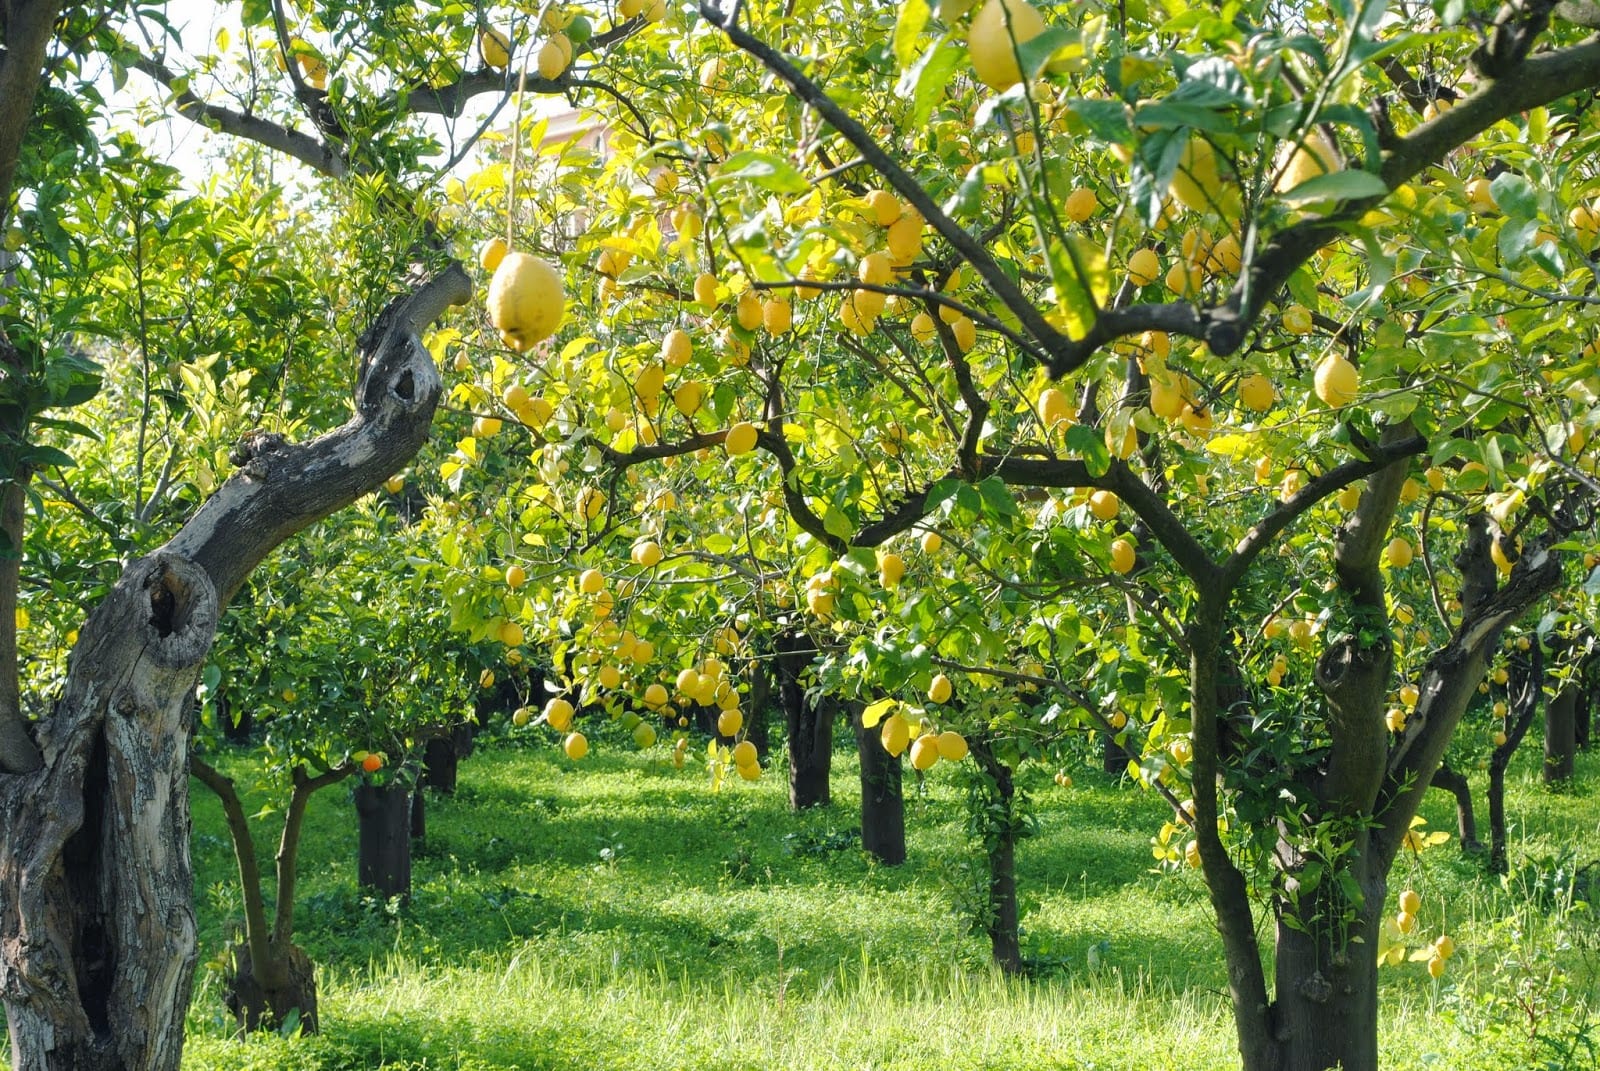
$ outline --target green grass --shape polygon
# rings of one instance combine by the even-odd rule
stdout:
[[[1026,949],[1041,968],[1027,981],[1000,977],[954,907],[968,875],[960,786],[944,766],[908,806],[910,861],[902,868],[876,867],[846,840],[857,819],[853,760],[837,756],[832,808],[796,816],[786,810],[782,767],[713,795],[702,775],[612,744],[575,766],[549,750],[483,749],[462,764],[459,794],[429,800],[428,836],[414,861],[414,898],[404,909],[364,900],[354,884],[355,822],[347,792],[334,788],[313,801],[305,841],[298,939],[319,965],[324,1033],[317,1038],[231,1038],[213,968],[199,972],[185,1067],[226,1069],[907,1068],[1213,1069],[1237,1064],[1217,940],[1197,877],[1150,874],[1149,838],[1163,820],[1162,802],[1085,769],[1065,793],[1040,769],[1020,778],[1036,800],[1041,830],[1018,850]],[[1451,843],[1398,866],[1393,888],[1413,884],[1425,897],[1420,933],[1452,932],[1461,948],[1440,984],[1415,963],[1384,970],[1382,1046],[1388,1068],[1593,1067],[1586,1051],[1565,1065],[1559,1054],[1592,1033],[1600,942],[1590,919],[1554,898],[1529,903],[1507,894]],[[1549,876],[1564,862],[1600,859],[1593,788],[1600,761],[1582,759],[1576,790],[1550,795],[1520,766],[1513,773],[1514,858]],[[233,913],[233,863],[215,800],[196,787],[195,856],[203,957],[216,954]],[[1433,828],[1454,829],[1450,799],[1436,792],[1425,811]],[[1516,887],[1544,895],[1527,873]]]

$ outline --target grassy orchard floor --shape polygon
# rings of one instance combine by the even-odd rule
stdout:
[[[660,748],[648,756],[608,743],[576,766],[549,749],[485,748],[462,764],[459,795],[429,800],[428,837],[414,860],[414,902],[394,911],[361,898],[354,886],[355,819],[347,791],[335,788],[314,799],[306,830],[298,939],[318,963],[324,1033],[317,1038],[230,1040],[213,967],[198,972],[186,1069],[672,1069],[955,1068],[1212,1069],[1237,1065],[1217,943],[1197,876],[1150,874],[1149,838],[1164,818],[1160,801],[1085,768],[1071,791],[1056,789],[1047,770],[1027,770],[1021,782],[1035,796],[1041,831],[1018,851],[1026,950],[1042,964],[1033,980],[1007,980],[988,968],[985,942],[967,934],[954,909],[964,878],[963,808],[958,779],[944,766],[908,805],[910,862],[902,868],[878,868],[836,835],[852,830],[857,799],[853,757],[837,756],[831,810],[788,814],[781,768],[713,795],[702,772],[674,772]],[[1600,1008],[1600,938],[1592,919],[1539,906],[1508,922],[1513,900],[1460,856],[1453,841],[1396,870],[1424,895],[1420,931],[1433,936],[1444,922],[1461,948],[1441,984],[1431,983],[1420,963],[1384,970],[1382,1043],[1386,1067],[1460,1068],[1594,1066],[1592,1055],[1559,1062]],[[1515,855],[1600,857],[1595,799],[1600,760],[1583,758],[1575,792],[1547,795],[1524,764],[1514,769],[1510,814],[1528,824]],[[196,787],[194,846],[203,957],[216,955],[235,908],[233,864],[216,801]],[[1537,1017],[1556,1047],[1528,1039],[1527,1017],[1501,1000],[1521,983],[1551,1006]],[[1435,792],[1426,811],[1433,828],[1453,828],[1448,797]]]

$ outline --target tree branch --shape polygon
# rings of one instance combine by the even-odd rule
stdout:
[[[344,763],[313,777],[308,777],[304,765],[298,765],[291,770],[293,787],[275,861],[277,889],[275,916],[271,935],[272,943],[280,954],[286,957],[293,933],[293,916],[297,878],[297,859],[305,810],[311,795],[323,788],[336,784],[354,774],[357,768],[354,764]]]
[[[335,178],[342,178],[347,174],[348,164],[342,152],[309,135],[284,125],[206,102],[185,86],[179,88],[179,79],[168,67],[153,58],[142,56],[131,65],[172,93],[178,114],[200,126],[256,142],[300,161],[319,173]]]
[[[356,390],[356,413],[345,425],[306,444],[289,444],[280,437],[252,431],[236,446],[233,457],[241,467],[204,504],[164,549],[198,563],[209,574],[224,607],[254,566],[289,535],[356,500],[410,460],[426,438],[441,391],[441,377],[418,333],[451,306],[471,298],[471,281],[458,263],[452,265],[408,294],[393,299],[361,341],[364,368]]]
[[[240,880],[245,916],[245,935],[253,970],[265,986],[274,983],[272,965],[271,934],[267,927],[261,875],[249,822],[234,782],[191,751],[189,758],[189,772],[217,796],[221,804],[234,849]]]
[[[53,35],[53,26],[62,6],[59,0],[13,0],[5,8],[3,49],[0,53],[0,101],[6,102],[0,109],[0,229],[8,222],[13,197],[15,176],[40,83],[49,43]]]

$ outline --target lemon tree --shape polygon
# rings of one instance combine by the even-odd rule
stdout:
[[[1582,575],[1572,551],[1588,542],[1595,353],[1583,285],[1593,247],[1591,122],[1572,99],[1596,83],[1595,49],[1580,16],[1509,13],[1484,26],[1453,10],[1342,4],[1292,24],[1264,5],[1223,17],[1179,5],[1090,8],[908,1],[892,11],[713,4],[680,11],[606,55],[593,74],[651,88],[648,108],[593,99],[608,150],[552,149],[549,171],[527,174],[516,240],[560,257],[573,313],[545,352],[468,358],[469,388],[492,401],[517,376],[549,403],[524,530],[554,510],[569,548],[599,560],[633,541],[650,482],[692,471],[699,538],[762,539],[775,601],[827,638],[824,677],[863,696],[881,688],[933,723],[1011,724],[1013,742],[1066,720],[1123,736],[1139,778],[1174,804],[1156,854],[1204,875],[1226,952],[1245,1067],[1376,1066],[1376,969],[1391,866],[1413,842],[1416,805],[1509,625]],[[735,601],[766,598],[765,567],[728,581]],[[627,610],[644,614],[672,585],[629,586]],[[1271,958],[1259,948],[1258,904],[1276,921]],[[1402,686],[1417,692],[1405,719],[1387,717]],[[1026,684],[1047,698],[1023,709],[1011,689]],[[929,701],[941,673],[957,703]]]

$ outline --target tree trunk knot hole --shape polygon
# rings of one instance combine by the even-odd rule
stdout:
[[[1314,970],[1311,974],[1300,981],[1297,986],[1299,993],[1308,1001],[1319,1004],[1326,1004],[1332,994],[1333,987],[1320,970]]]
[[[393,387],[394,394],[407,403],[414,401],[415,395],[415,382],[412,370],[406,369],[398,378]]]
[[[152,573],[146,585],[151,608],[150,623],[160,637],[165,638],[183,629],[188,624],[189,610],[193,601],[187,584],[171,570],[162,565]]]
[[[241,467],[260,456],[283,449],[287,443],[285,436],[258,428],[245,433],[230,450],[229,459],[232,464]]]

